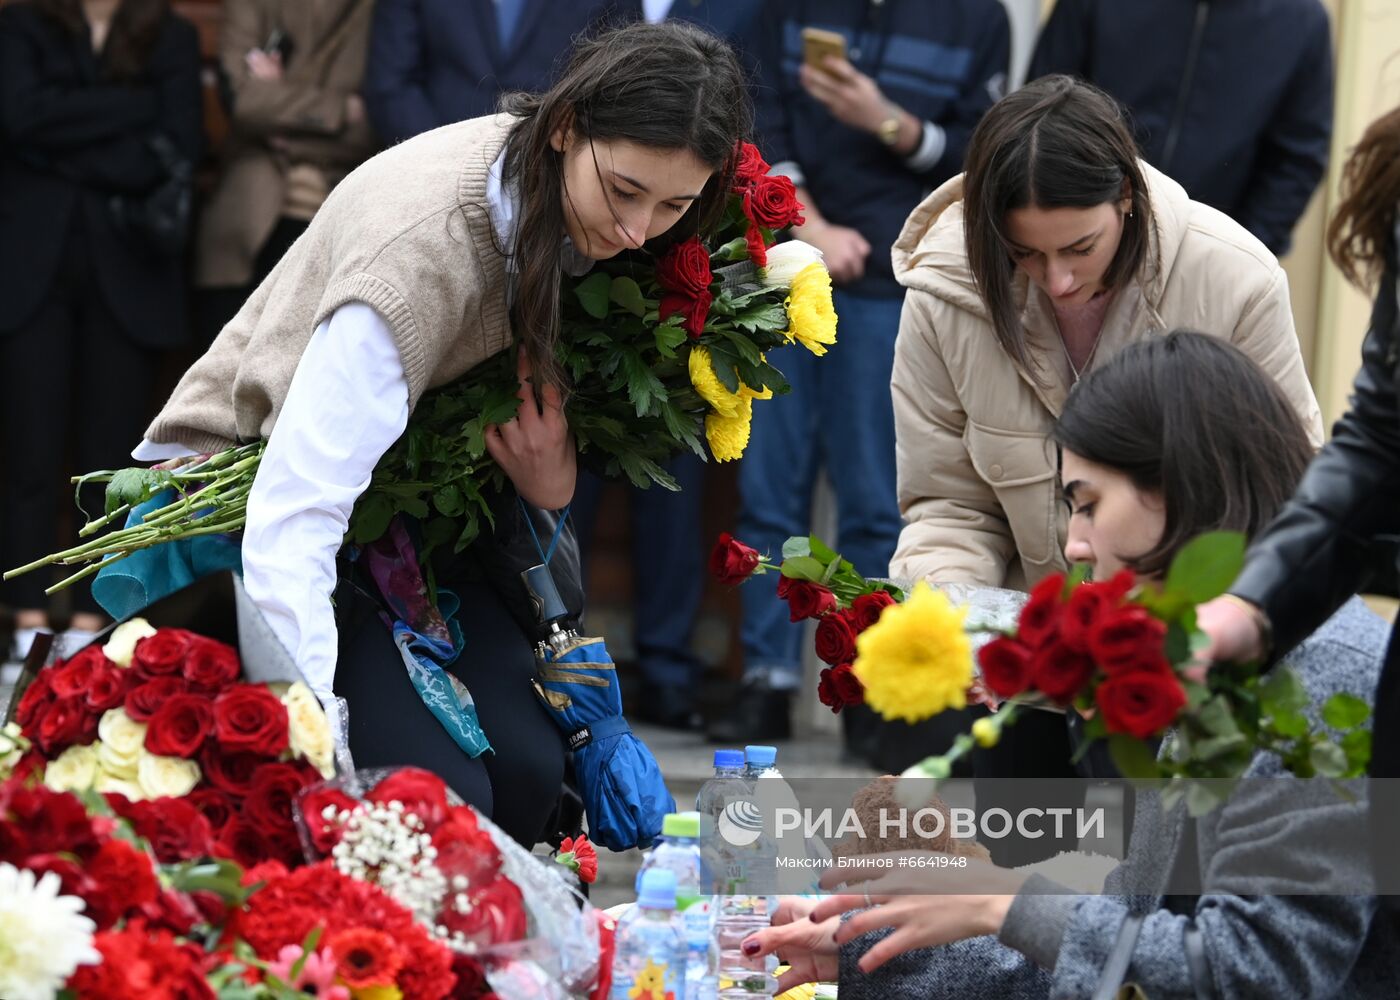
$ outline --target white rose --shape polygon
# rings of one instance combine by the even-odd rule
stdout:
[[[31,746],[30,742],[23,736],[20,726],[15,722],[10,722],[0,729],[0,781],[7,779],[23,755]]]
[[[97,753],[92,746],[70,746],[56,759],[45,766],[44,784],[53,791],[83,791],[92,787],[98,771]]]
[[[146,737],[147,725],[130,718],[120,706],[106,711],[99,722],[98,733],[103,743],[108,744],[112,752],[124,758],[134,757],[142,748]]]
[[[289,748],[293,755],[303,755],[327,780],[334,777],[334,742],[331,729],[322,705],[310,688],[302,682],[293,683],[281,700],[288,713],[289,723]]]
[[[822,262],[823,258],[822,252],[812,245],[799,240],[792,240],[775,245],[767,250],[767,265],[760,272],[760,282],[766,287],[790,287],[796,275],[809,265]]]
[[[139,786],[133,781],[114,776],[103,770],[99,769],[93,790],[99,793],[112,793],[121,794],[131,802],[144,801],[146,797]]]
[[[140,756],[144,750],[139,746],[129,752],[123,752],[116,749],[112,744],[99,740],[95,745],[98,765],[101,771],[114,778],[126,781],[135,781]]]
[[[133,657],[135,645],[142,639],[155,634],[156,630],[145,619],[134,618],[115,627],[103,648],[105,656],[120,667],[129,667]]]
[[[143,752],[138,763],[137,782],[142,793],[149,798],[185,796],[195,788],[202,776],[199,766],[196,762],[176,757],[155,755]]]

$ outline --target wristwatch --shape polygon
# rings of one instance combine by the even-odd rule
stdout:
[[[891,105],[889,112],[889,116],[878,125],[876,133],[881,142],[888,147],[893,147],[898,143],[901,123],[901,117],[898,109]]]

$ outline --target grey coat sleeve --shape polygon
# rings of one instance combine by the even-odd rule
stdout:
[[[994,937],[976,937],[937,948],[921,949],[900,955],[867,976],[855,964],[865,952],[889,932],[881,931],[860,937],[841,947],[839,989],[842,1000],[888,1000],[899,996],[927,1000],[965,1000],[969,997],[993,996],[1000,1000],[1045,1000],[1052,984],[1050,975],[1019,952],[999,943]]]

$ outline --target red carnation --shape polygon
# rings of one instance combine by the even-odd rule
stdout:
[[[897,603],[894,597],[886,591],[878,590],[871,593],[856,597],[852,603],[851,613],[856,625],[857,631],[863,631],[877,622],[882,614],[884,609]]]
[[[13,780],[4,787],[13,791],[9,797],[8,812],[14,825],[27,836],[31,844],[66,854],[84,855],[97,845],[98,835],[93,819],[77,796],[67,792],[55,792],[41,785],[30,786],[20,785]]]
[[[711,553],[709,561],[709,571],[721,584],[732,586],[742,582],[750,576],[760,563],[760,555],[756,550],[738,541],[729,532],[724,532],[719,537]]]
[[[1172,724],[1181,710],[1187,703],[1187,696],[1177,677],[1169,670],[1146,671],[1138,670],[1109,677],[1097,687],[1096,701],[1102,713],[1107,730],[1112,733],[1124,733],[1139,739],[1146,739]]]
[[[213,836],[209,822],[197,808],[184,798],[164,797],[118,806],[114,804],[114,809],[131,823],[137,834],[148,841],[158,860],[165,864],[209,856],[212,852]]]
[[[386,804],[396,801],[401,802],[406,812],[415,815],[422,821],[427,832],[432,833],[447,819],[449,808],[446,784],[436,775],[420,768],[406,767],[398,770],[381,781],[364,797],[371,803]]]
[[[163,676],[175,676],[181,674],[192,640],[199,638],[184,629],[163,628],[140,640],[135,645],[130,668],[146,680]]]
[[[577,874],[583,883],[593,883],[596,879],[598,871],[598,860],[596,850],[585,834],[581,833],[577,838],[567,837],[560,844],[555,860]]]
[[[811,618],[818,618],[836,609],[837,603],[834,594],[827,588],[807,580],[792,579],[783,592],[789,604],[791,622],[796,622]]]
[[[853,661],[856,653],[856,639],[857,629],[849,616],[849,612],[838,611],[828,614],[821,618],[816,630],[815,639],[815,650],[819,658],[829,664],[834,665]]]
[[[1140,668],[1155,669],[1164,659],[1164,645],[1167,628],[1165,624],[1142,607],[1130,606],[1103,617],[1093,626],[1088,635],[1089,650],[1095,661],[1106,673],[1111,674]]]
[[[795,187],[791,179],[780,175],[766,175],[755,179],[745,190],[743,196],[743,209],[746,216],[755,224],[773,230],[783,229],[795,225],[801,225],[806,221],[802,215],[802,205],[797,199]]]
[[[159,677],[130,688],[127,692],[124,703],[124,711],[134,721],[147,722],[169,698],[189,690],[186,683],[181,677]]]
[[[93,916],[100,929],[110,926],[127,910],[140,908],[155,901],[161,890],[150,857],[125,841],[113,838],[103,843],[88,864],[87,873],[97,885],[96,891],[87,897],[89,915]],[[98,919],[99,912],[103,919]]]
[[[99,646],[90,645],[65,662],[55,664],[48,669],[50,674],[50,686],[58,698],[85,697],[94,672],[100,667],[108,663]]]
[[[1011,698],[1027,690],[1031,685],[1033,677],[1033,657],[1031,651],[1017,640],[1007,637],[998,637],[989,642],[978,651],[978,661],[981,668],[982,681],[988,689],[1000,698]]]
[[[1035,652],[1033,672],[1035,687],[1056,702],[1066,704],[1074,699],[1093,676],[1095,663],[1086,655],[1076,652],[1060,641],[1056,640]]]
[[[202,695],[183,693],[169,698],[149,719],[144,745],[147,751],[155,755],[194,758],[212,731],[214,712],[209,700]]]
[[[1032,589],[1027,602],[1020,613],[1017,638],[1034,651],[1043,646],[1057,634],[1063,607],[1062,597],[1065,580],[1064,573],[1055,573],[1045,578]]]
[[[196,637],[191,643],[183,668],[183,675],[193,689],[215,693],[236,682],[242,673],[237,651],[229,645],[202,637]]]
[[[214,702],[215,733],[221,747],[228,752],[248,752],[274,758],[288,748],[288,714],[280,700],[262,685],[240,684],[219,695]]]
[[[187,1000],[215,1000],[215,993],[205,979],[199,963],[199,950],[181,946],[169,929],[150,927],[138,920],[127,925],[120,931],[105,931],[96,935],[93,943],[102,956],[101,964],[80,966],[66,985],[81,1000],[98,997],[104,1000],[142,1000],[153,997]]]

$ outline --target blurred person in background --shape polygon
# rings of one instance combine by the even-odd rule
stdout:
[[[71,471],[117,467],[150,413],[149,398],[161,352],[186,340],[185,236],[189,211],[189,176],[201,148],[200,56],[194,27],[171,13],[166,0],[23,0],[0,7],[0,276],[0,368],[6,378],[0,409],[6,467],[0,492],[0,564],[11,569],[54,550]],[[52,629],[45,575],[36,573],[0,585],[0,599],[14,610],[13,656],[22,658],[38,630]],[[70,639],[79,644],[106,622],[85,588],[74,588]],[[101,509],[101,492],[95,490],[87,509]]]
[[[375,150],[376,143],[359,90],[363,76],[373,0],[224,0],[220,40],[221,83],[231,128],[222,148],[218,183],[202,213],[197,239],[195,284],[200,288],[198,316],[203,341],[210,342],[306,227],[334,185]]]
[[[767,4],[753,49],[758,64],[755,99],[759,144],[774,170],[794,179],[807,221],[792,234],[822,250],[833,279],[839,336],[830,358],[793,357],[783,367],[793,393],[772,403],[763,422],[756,424],[740,467],[741,510],[737,535],[775,557],[787,537],[810,532],[812,492],[821,467],[828,468],[837,503],[837,546],[862,574],[885,577],[901,528],[895,488],[894,426],[889,384],[903,293],[891,270],[890,248],[909,213],[928,190],[959,171],[971,130],[1004,89],[1009,57],[1009,24],[998,0],[783,0]],[[744,686],[733,709],[710,725],[709,737],[725,743],[777,739],[790,735],[792,696],[802,681],[801,627],[788,622],[788,610],[764,588],[743,589]],[[803,28],[820,29],[841,36],[844,56],[831,54],[811,65],[804,58]],[[871,713],[849,713],[848,742],[861,753],[874,726]]]
[[[493,113],[501,94],[513,91],[545,91],[574,38],[591,28],[635,13],[635,0],[397,0],[375,0],[364,94],[370,121],[382,139],[391,144],[447,124]]]
[[[1129,109],[1143,159],[1181,184],[1191,198],[1220,210],[1234,218],[1279,257],[1288,251],[1292,232],[1326,170],[1332,129],[1333,73],[1330,30],[1326,9],[1316,0],[1058,0],[1037,43],[1028,79],[1058,72],[1077,76],[1103,89]]]

